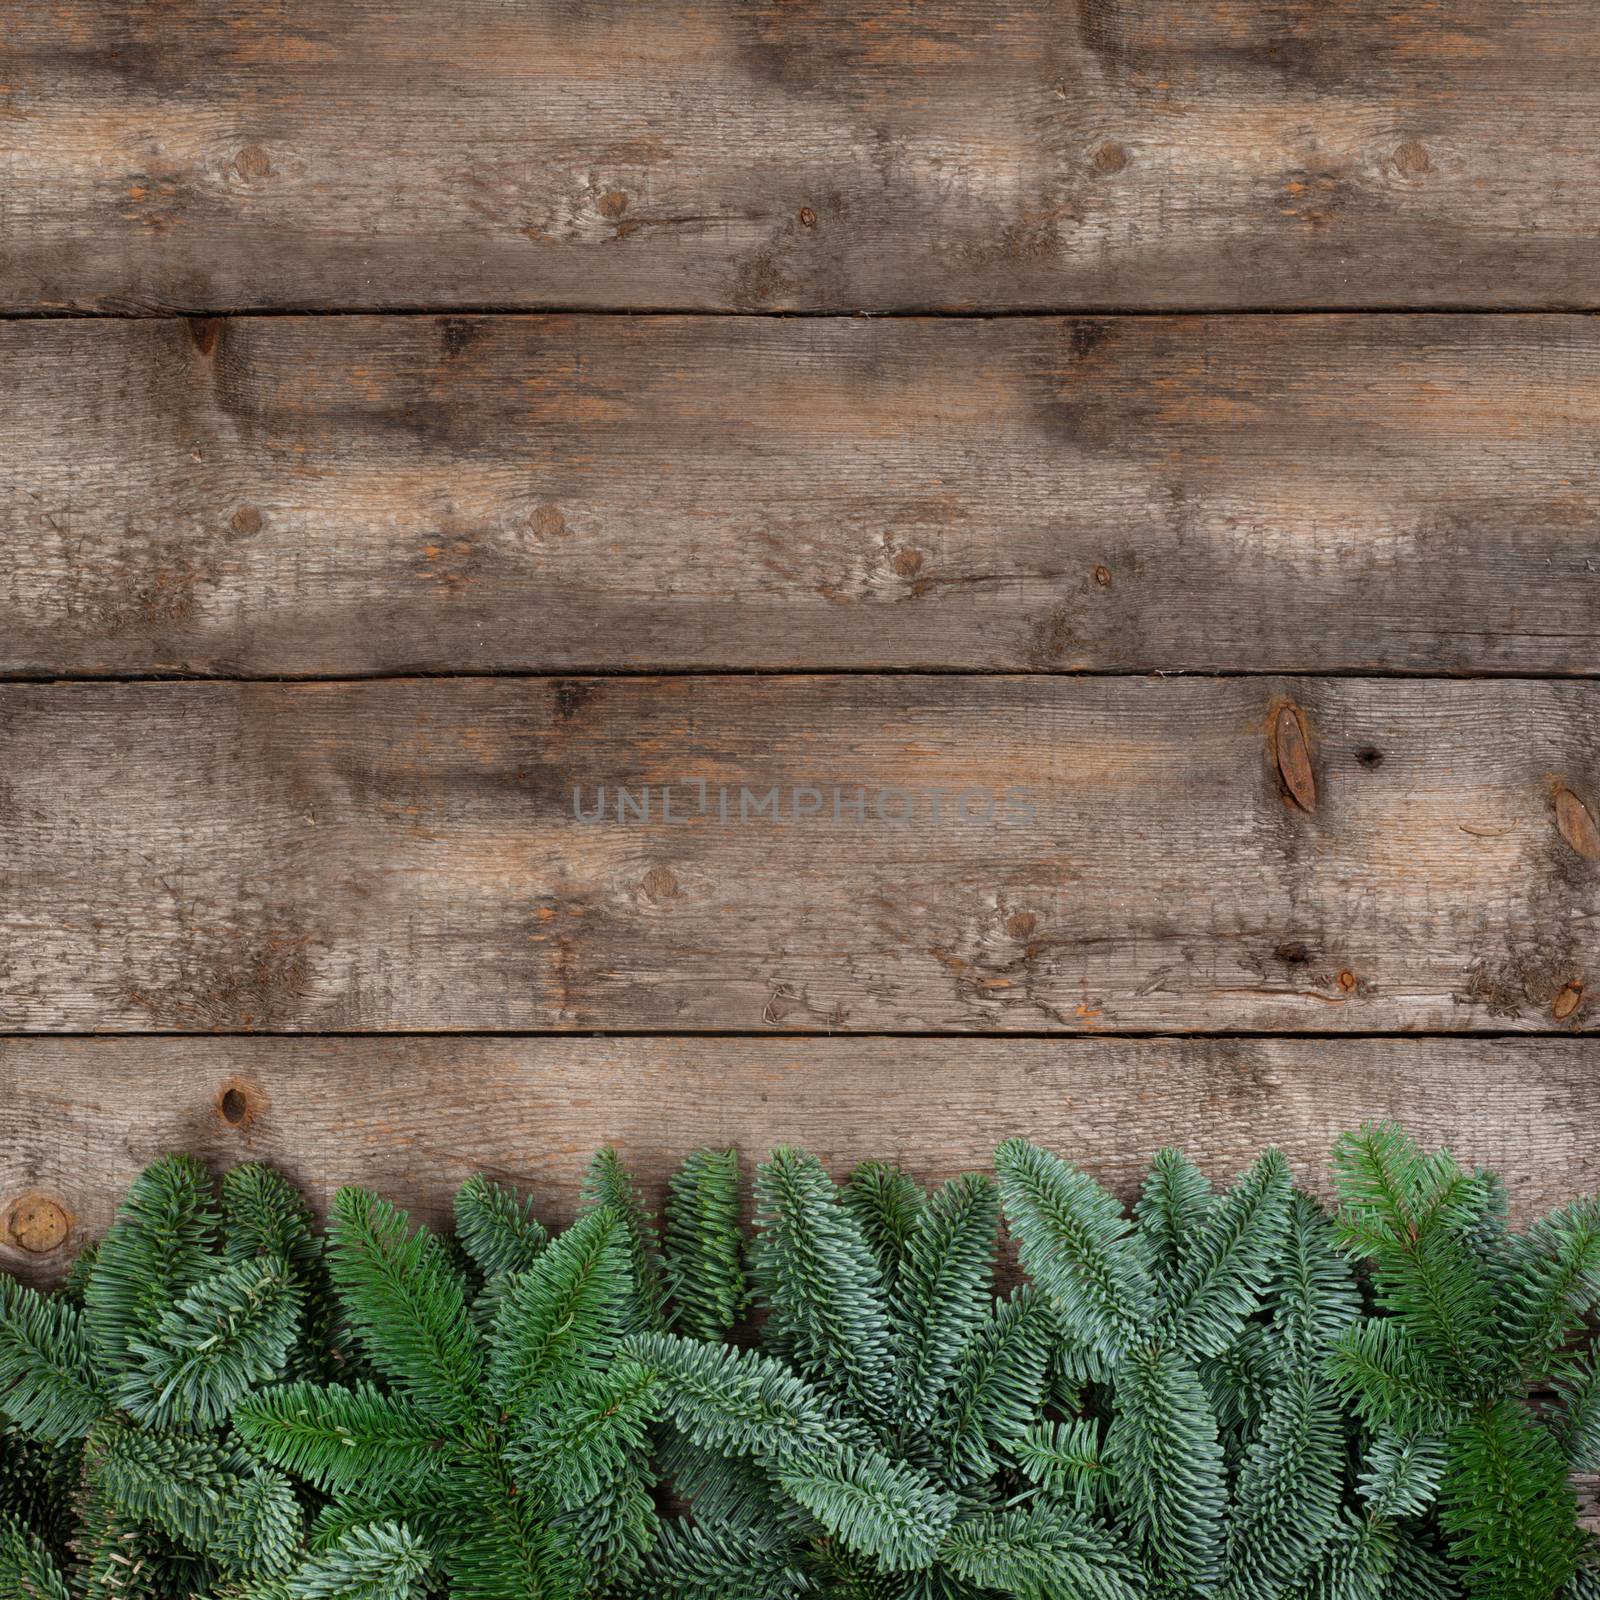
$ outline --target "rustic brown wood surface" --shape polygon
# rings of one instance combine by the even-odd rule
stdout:
[[[686,318],[300,318],[1,325],[0,484],[0,671],[49,676],[99,673],[338,674],[408,671],[844,668],[1595,673],[1600,667],[1600,324],[1572,316],[876,320]]]
[[[1600,686],[1589,682],[910,676],[17,685],[0,688],[0,1010],[8,1030],[236,1030],[1335,1031],[1590,1030],[1600,969]]]
[[[1600,1185],[1600,683],[1600,523],[1600,328],[1599,200],[1600,16],[1591,0],[1472,0],[1411,10],[1369,0],[701,0],[691,7],[478,1],[7,0],[0,23],[0,320],[0,485],[0,678],[380,678],[376,683],[0,683],[0,1268],[46,1283],[106,1224],[133,1173],[165,1150],[276,1162],[324,1206],[337,1182],[368,1182],[435,1223],[473,1169],[529,1185],[552,1223],[569,1218],[590,1150],[614,1140],[653,1190],[693,1145],[805,1143],[838,1168],[887,1154],[930,1180],[977,1165],[1014,1132],[1054,1146],[1127,1195],[1154,1148],[1181,1142],[1219,1179],[1274,1141],[1314,1186],[1338,1131],[1383,1116],[1505,1173],[1518,1221]],[[1600,1528],[1600,1479],[1579,1486]]]
[[[210,0],[141,6],[94,0],[8,0],[0,46],[1,305],[121,311],[263,307],[546,306],[857,310],[908,307],[1592,305],[1600,301],[1600,191],[1592,181],[1600,92],[1593,0],[1467,0],[1428,9],[1361,0],[883,0],[706,0],[692,7],[460,0],[443,12],[428,0],[309,0],[293,7]]]
[[[476,1169],[527,1187],[550,1222],[570,1219],[584,1165],[600,1142],[614,1142],[659,1201],[667,1171],[697,1144],[738,1145],[748,1166],[782,1141],[813,1147],[840,1175],[869,1155],[894,1158],[929,1181],[988,1164],[995,1143],[1018,1133],[1048,1144],[1130,1198],[1147,1159],[1162,1145],[1182,1143],[1216,1180],[1229,1178],[1270,1142],[1285,1148],[1299,1180],[1325,1192],[1325,1156],[1338,1134],[1368,1118],[1402,1118],[1419,1139],[1505,1173],[1518,1223],[1600,1186],[1600,1113],[1595,1109],[1593,1051],[1585,1040],[1191,1040],[669,1039],[163,1039],[0,1041],[0,1220],[25,1198],[68,1219],[52,1248],[27,1250],[0,1226],[0,1267],[52,1277],[77,1247],[103,1229],[139,1167],[170,1149],[190,1149],[218,1168],[246,1159],[266,1159],[294,1176],[320,1208],[340,1182],[368,1183],[434,1224],[446,1219],[452,1189]]]

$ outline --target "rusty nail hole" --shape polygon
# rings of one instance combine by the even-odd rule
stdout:
[[[810,206],[802,206],[798,213],[798,220],[802,226],[809,229],[815,227],[817,220],[816,212]]]
[[[1338,983],[1341,989],[1348,993],[1354,990],[1357,986],[1357,979],[1353,972],[1348,969],[1342,969],[1338,975]]]
[[[1552,1007],[1552,1013],[1556,1020],[1566,1020],[1579,1008],[1584,992],[1584,983],[1575,979],[1565,985],[1555,998]]]
[[[1095,583],[1103,589],[1111,586],[1113,579],[1110,569],[1103,565],[1099,565],[1095,567],[1093,575]]]
[[[49,1196],[31,1191],[19,1198],[11,1208],[6,1223],[7,1234],[15,1245],[31,1254],[46,1254],[58,1249],[66,1242],[72,1227],[72,1216],[61,1203]]]

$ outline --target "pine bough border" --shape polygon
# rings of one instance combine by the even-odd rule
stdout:
[[[1131,1216],[1087,1174],[1019,1139],[1000,1146],[993,1175],[966,1174],[929,1193],[892,1165],[865,1163],[841,1187],[804,1152],[780,1148],[758,1169],[748,1238],[735,1152],[697,1151],[678,1172],[659,1228],[612,1151],[595,1158],[574,1225],[551,1238],[523,1197],[480,1176],[457,1194],[453,1236],[434,1236],[370,1191],[341,1190],[324,1240],[292,1185],[259,1164],[230,1170],[219,1188],[187,1157],[165,1158],[138,1178],[110,1232],[52,1296],[0,1279],[0,1600],[794,1600],[810,1594],[877,1600],[1181,1600],[1600,1600],[1600,1556],[1579,1524],[1570,1473],[1600,1470],[1600,1376],[1591,1322],[1600,1293],[1600,1206],[1591,1198],[1513,1233],[1501,1183],[1382,1124],[1344,1137],[1335,1149],[1333,1212],[1293,1187],[1286,1161],[1270,1151],[1221,1194],[1177,1151],[1157,1156]],[[1001,1232],[1014,1246],[1023,1281],[996,1292]]]

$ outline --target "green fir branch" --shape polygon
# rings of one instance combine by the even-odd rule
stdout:
[[[1372,1518],[1387,1520],[1422,1516],[1437,1497],[1445,1465],[1445,1452],[1442,1440],[1424,1435],[1404,1436],[1390,1432],[1380,1433],[1367,1451],[1365,1464],[1359,1476],[1359,1489]]]
[[[1600,1473],[1600,1350],[1592,1349],[1573,1357],[1558,1369],[1552,1384],[1559,1403],[1551,1416],[1559,1448],[1572,1470]]]
[[[336,1194],[331,1274],[352,1326],[374,1366],[426,1414],[445,1423],[462,1423],[475,1414],[482,1380],[482,1361],[467,1309],[465,1284],[438,1242],[423,1228],[412,1233],[407,1215],[365,1190],[345,1187]]]
[[[1187,1266],[1188,1256],[1215,1199],[1210,1184],[1198,1167],[1181,1151],[1169,1148],[1159,1151],[1153,1160],[1133,1212],[1140,1231],[1150,1248],[1152,1270],[1160,1276],[1177,1278]]]
[[[1180,1348],[1201,1359],[1226,1349],[1258,1309],[1287,1230],[1291,1183],[1287,1162],[1278,1151],[1269,1151],[1223,1196],[1213,1203],[1189,1240],[1181,1269],[1172,1288],[1161,1296],[1160,1321]]]
[[[958,1485],[984,1480],[997,1470],[997,1455],[1011,1442],[1024,1437],[1039,1415],[1048,1391],[1053,1329],[1046,1307],[1030,1286],[1023,1286],[994,1307],[973,1335],[947,1389],[933,1433],[939,1458],[952,1482]]]
[[[914,1571],[931,1563],[955,1514],[956,1500],[925,1474],[880,1453],[843,1446],[830,1451],[800,1454],[777,1468],[779,1484],[851,1550],[871,1558],[886,1572]]]
[[[458,1242],[486,1281],[529,1269],[548,1243],[548,1234],[534,1214],[531,1200],[519,1197],[514,1191],[479,1174],[468,1179],[454,1196],[453,1211]]]
[[[1335,1531],[1340,1499],[1343,1441],[1338,1408],[1329,1389],[1314,1376],[1300,1371],[1287,1378],[1274,1394],[1238,1475],[1228,1527],[1226,1593],[1236,1600],[1251,1600],[1288,1591],[1314,1566]]]
[[[66,1578],[45,1543],[5,1509],[0,1508],[0,1594],[11,1600],[71,1600]]]
[[[855,1219],[877,1263],[885,1293],[892,1292],[920,1213],[927,1197],[923,1187],[909,1174],[889,1162],[865,1160],[854,1169],[839,1195],[842,1203]]]
[[[1448,1437],[1449,1455],[1441,1492],[1441,1523],[1453,1540],[1453,1553],[1466,1564],[1465,1588],[1468,1595],[1493,1600],[1515,1595],[1518,1600],[1556,1600],[1573,1578],[1585,1546],[1576,1521],[1576,1500],[1567,1482],[1567,1466],[1552,1436],[1512,1401],[1503,1400],[1460,1421]]]
[[[744,1247],[740,1219],[740,1183],[737,1151],[704,1149],[693,1152],[671,1177],[663,1222],[663,1255],[675,1330],[694,1338],[715,1342],[727,1338],[745,1308]]]
[[[232,1419],[241,1441],[264,1459],[329,1494],[417,1491],[444,1468],[445,1437],[439,1425],[417,1407],[363,1383],[349,1389],[320,1387],[305,1382],[263,1389],[237,1405]]]
[[[870,1420],[888,1422],[892,1408],[892,1345],[887,1308],[878,1266],[854,1215],[842,1204],[838,1190],[815,1157],[781,1147],[759,1168],[755,1187],[757,1235],[752,1251],[752,1273],[759,1295],[769,1311],[772,1334],[804,1377],[837,1393]]]
[[[1135,1600],[1143,1591],[1137,1567],[1123,1543],[1101,1525],[1060,1505],[1038,1505],[964,1518],[950,1530],[940,1551],[941,1560],[957,1573],[988,1590],[1038,1600],[1059,1596],[1080,1600]]]
[[[306,1560],[286,1586],[290,1600],[414,1600],[429,1565],[429,1552],[402,1524],[380,1523],[351,1531],[328,1550]]]
[[[1223,1457],[1213,1413],[1199,1377],[1184,1355],[1169,1349],[1142,1347],[1126,1357],[1116,1373],[1117,1408],[1106,1437],[1105,1456],[1114,1478],[1114,1501],[1129,1535],[1153,1570],[1168,1582],[1204,1590],[1216,1584],[1222,1575],[1227,1496]]]
[[[1154,1292],[1149,1273],[1149,1245],[1131,1227],[1116,1200],[1090,1178],[1049,1153],[1018,1139],[1003,1143],[996,1152],[998,1181],[1006,1217],[1024,1269],[1054,1308],[1069,1339],[1083,1343],[1113,1362],[1149,1332],[1154,1312]]]
[[[213,1207],[212,1185],[203,1168],[191,1158],[173,1155],[152,1164],[134,1181],[112,1227],[100,1242],[92,1270],[84,1288],[84,1318],[92,1344],[109,1378],[131,1365],[128,1347],[134,1339],[150,1337],[169,1308],[218,1264],[219,1218]]]
[[[1098,1424],[1094,1418],[1083,1417],[1074,1420],[1037,1423],[1012,1445],[1011,1452],[1022,1475],[1052,1498],[1067,1502],[1080,1512],[1094,1512],[1108,1502],[1111,1484]]]
[[[85,1435],[108,1409],[108,1401],[97,1380],[89,1330],[77,1308],[61,1297],[48,1298],[7,1278],[0,1278],[0,1413],[20,1430],[34,1438],[56,1443]]]
[[[1502,1338],[1509,1349],[1515,1372],[1526,1378],[1546,1377],[1556,1355],[1581,1328],[1600,1297],[1600,1200],[1590,1197],[1534,1222],[1525,1236],[1515,1236],[1511,1248],[1511,1266],[1505,1277],[1498,1309]]]
[[[589,1212],[547,1246],[527,1270],[510,1276],[497,1308],[490,1336],[489,1390],[499,1407],[513,1419],[525,1417],[544,1387],[564,1380],[608,1359],[628,1322],[634,1302],[626,1225],[619,1214],[608,1207]]]
[[[777,1360],[755,1351],[713,1346],[675,1335],[632,1335],[623,1346],[624,1353],[656,1377],[665,1414],[684,1435],[704,1448],[780,1461],[797,1451],[814,1449],[835,1435],[834,1414],[830,1400]]]
[[[901,1429],[924,1427],[936,1410],[974,1336],[990,1312],[993,1263],[997,1246],[998,1196],[992,1181],[971,1173],[941,1186],[918,1212],[890,1298],[889,1310],[896,1346],[896,1421]]]
[[[645,1208],[640,1195],[616,1151],[607,1146],[595,1155],[587,1172],[580,1197],[580,1217],[604,1209],[621,1222],[628,1253],[630,1292],[626,1331],[659,1331],[665,1328],[664,1311],[666,1295],[664,1272],[654,1217]]]
[[[254,1387],[278,1380],[299,1329],[300,1296],[280,1257],[256,1257],[235,1262],[196,1284],[160,1321],[149,1338],[131,1338],[126,1349],[132,1365],[118,1386],[117,1402],[140,1422],[152,1427],[220,1426]]]

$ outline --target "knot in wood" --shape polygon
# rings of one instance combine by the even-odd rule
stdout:
[[[1281,706],[1275,715],[1272,734],[1276,766],[1285,792],[1299,808],[1309,814],[1317,810],[1317,789],[1305,730],[1299,709],[1291,704]]]
[[[1593,815],[1583,800],[1569,788],[1558,786],[1554,794],[1555,819],[1559,832],[1571,848],[1586,859],[1600,862],[1600,833]]]
[[[11,1207],[6,1224],[7,1235],[12,1243],[31,1254],[42,1255],[58,1249],[66,1242],[72,1227],[72,1215],[56,1200],[39,1192],[22,1195]]]

